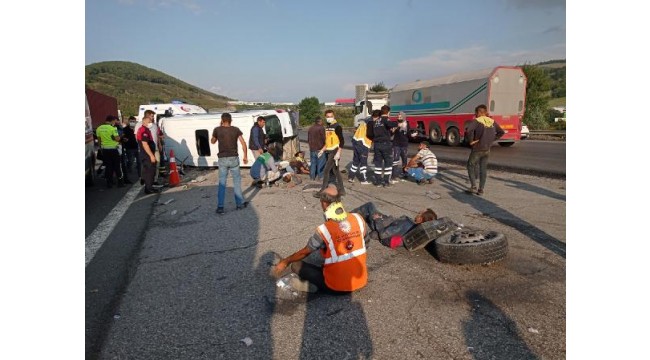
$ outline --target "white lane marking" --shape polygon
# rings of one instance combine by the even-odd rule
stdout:
[[[85,240],[86,245],[85,250],[85,267],[92,260],[96,253],[113,230],[142,188],[135,183],[120,201],[109,213],[89,236]]]

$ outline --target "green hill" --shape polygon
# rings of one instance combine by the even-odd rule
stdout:
[[[85,67],[85,86],[101,93],[115,97],[118,102],[118,106],[124,116],[137,115],[139,105],[151,103],[168,103],[172,100],[182,100],[189,103],[198,105],[206,109],[215,108],[224,108],[227,101],[231,99],[224,96],[212,93],[187,83],[161,72],[135,63],[122,61],[111,61],[91,64]]]

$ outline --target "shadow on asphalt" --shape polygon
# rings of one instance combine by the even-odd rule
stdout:
[[[354,300],[354,294],[333,295],[316,293],[308,295],[306,307],[306,312],[303,329],[300,359],[311,359],[326,354],[328,358],[337,359],[371,359],[373,354],[373,346],[364,311],[360,303]]]
[[[438,173],[437,178],[441,183],[441,185],[449,190],[450,196],[460,202],[468,204],[486,216],[496,220],[505,225],[511,227],[549,250],[566,259],[566,244],[550,235],[532,224],[520,218],[483,197],[464,193],[468,186],[449,175],[459,178],[464,179],[466,178],[453,172],[447,172],[445,173]]]
[[[523,182],[514,180],[497,177],[491,177],[493,178],[502,181],[507,184],[507,186],[515,187],[515,188],[531,192],[541,195],[546,196],[553,199],[564,201],[566,201],[566,195],[559,194],[543,188]]]
[[[470,319],[463,323],[463,330],[467,346],[474,359],[478,360],[489,359],[538,359],[539,357],[533,353],[519,334],[516,323],[511,319],[497,306],[477,291],[471,290],[466,292],[466,300],[472,309]]]

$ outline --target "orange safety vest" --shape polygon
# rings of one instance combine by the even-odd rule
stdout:
[[[338,136],[335,132],[336,127],[337,123],[333,123],[335,124],[328,124],[328,125],[325,129],[325,138],[326,150],[334,150],[338,148],[340,143]]]
[[[365,122],[361,122],[358,127],[353,136],[353,140],[361,141],[364,146],[370,149],[372,145],[372,141],[367,137],[367,126]]]
[[[367,283],[366,250],[364,239],[367,232],[367,226],[364,220],[359,214],[349,213],[346,219],[340,222],[329,220],[318,227],[317,231],[325,243],[327,248],[321,250],[324,260],[325,258],[323,270],[325,284],[332,290],[341,291],[354,291],[364,287]]]

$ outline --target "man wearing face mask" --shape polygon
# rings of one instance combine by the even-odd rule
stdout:
[[[135,134],[135,127],[137,122],[135,117],[131,116],[125,123],[125,127],[123,128],[123,132],[125,141],[124,144],[125,152],[126,168],[128,173],[131,173],[134,162],[134,158],[135,160],[136,168],[139,179],[141,176],[141,165],[138,147],[138,143]]]
[[[150,110],[146,110],[142,122],[142,126],[138,129],[136,137],[137,140],[140,145],[140,150],[142,165],[142,178],[144,181],[145,189],[144,191],[146,195],[159,192],[153,188],[154,174],[157,165],[155,156],[156,146],[151,130],[153,127],[153,121],[155,113]]]
[[[290,269],[301,279],[290,279],[290,285],[298,291],[311,292],[347,293],[363,288],[367,283],[368,273],[366,263],[366,242],[368,234],[368,226],[360,214],[346,212],[335,186],[331,185],[320,192],[320,201],[325,220],[324,224],[318,226],[305,247],[286,258],[282,259],[272,270],[272,274],[277,278],[281,276],[286,268],[290,265]],[[306,257],[319,249],[324,259],[324,266],[318,266],[302,261]]]
[[[334,173],[336,185],[339,196],[345,196],[345,191],[341,174],[339,170],[339,162],[341,155],[342,148],[344,145],[344,140],[342,128],[337,122],[332,110],[327,110],[325,113],[325,117],[327,124],[325,128],[325,144],[318,154],[318,157],[322,157],[323,153],[327,156],[327,161],[323,173],[323,183],[320,191],[315,192],[313,196],[318,198],[321,192],[329,185],[331,173]]]

